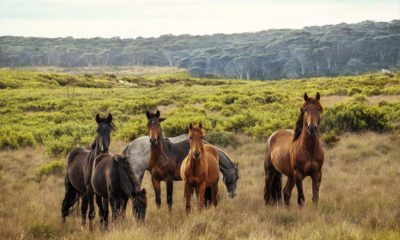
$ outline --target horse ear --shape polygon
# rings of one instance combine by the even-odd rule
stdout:
[[[308,93],[304,93],[304,100],[307,101],[309,100],[309,98],[307,94]]]
[[[109,113],[107,118],[107,122],[110,123],[111,123],[113,118],[111,113]]]
[[[201,121],[199,124],[199,128],[202,129],[203,127]]]
[[[189,125],[189,130],[192,130],[193,128],[193,124],[191,122]]]
[[[152,113],[147,110],[146,111],[146,115],[147,119],[150,119],[152,115]]]
[[[165,118],[159,118],[159,122],[162,122],[167,119]]]
[[[158,118],[160,117],[160,111],[158,109],[155,116]]]
[[[114,162],[118,163],[120,159],[119,156],[114,156],[113,158]]]
[[[99,114],[96,114],[96,118],[95,118],[97,123],[100,123],[101,122],[101,118],[100,118]]]
[[[142,194],[146,195],[146,189],[144,188],[141,190]]]
[[[319,102],[320,98],[320,93],[318,91],[316,95],[316,100],[318,100]]]

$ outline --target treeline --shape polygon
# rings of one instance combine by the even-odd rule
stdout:
[[[105,38],[75,39],[71,37],[63,38],[50,38],[18,37],[6,36],[0,37],[0,66],[16,67],[23,66],[44,66],[49,65],[66,67],[103,65],[112,66],[142,65],[163,66],[176,66],[187,68],[192,75],[201,77],[214,76],[231,77],[239,79],[269,79],[292,78],[319,76],[333,76],[347,74],[357,74],[368,71],[375,71],[383,68],[392,69],[400,67],[400,21],[396,20],[390,22],[377,22],[367,21],[356,24],[347,24],[329,25],[318,27],[306,27],[300,30],[281,29],[264,31],[253,33],[229,34],[218,34],[201,36],[181,35],[177,36],[169,35],[163,35],[157,38],[145,38],[139,37],[135,39]]]

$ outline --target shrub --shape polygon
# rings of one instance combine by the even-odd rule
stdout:
[[[349,101],[351,102],[336,104],[333,108],[328,108],[324,116],[324,121],[322,127],[323,132],[333,131],[335,133],[339,133],[347,131],[354,132],[365,130],[382,131],[390,128],[387,114],[383,110],[378,107],[374,106],[368,106],[358,102]]]
[[[144,116],[142,117],[138,117],[128,121],[127,123],[122,126],[122,128],[118,130],[116,138],[120,139],[127,140],[131,141],[137,138],[146,134],[147,132],[146,121]]]
[[[206,141],[207,141],[212,144],[219,146],[224,147],[230,146],[235,147],[239,145],[239,142],[233,133],[229,133],[224,131],[214,130],[207,132],[206,137]]]
[[[42,165],[38,168],[38,172],[37,174],[39,177],[53,175],[59,175],[63,174],[66,167],[66,161],[64,160],[53,160],[53,161],[46,163]]]
[[[46,151],[50,156],[54,156],[65,155],[70,151],[73,149],[76,144],[73,137],[65,135],[62,136],[57,138],[50,137],[52,138],[46,139],[45,143],[46,147]]]
[[[328,147],[332,147],[336,145],[337,142],[339,142],[340,138],[332,131],[325,133],[322,135],[322,140]]]
[[[4,148],[8,148],[15,149],[21,147],[32,146],[36,145],[36,141],[32,133],[15,128],[13,128],[8,126],[6,127],[2,127],[0,130],[1,133],[0,138],[0,149]]]

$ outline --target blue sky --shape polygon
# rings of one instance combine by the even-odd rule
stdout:
[[[276,28],[300,28],[305,26],[316,25],[334,24],[343,22],[352,23],[368,20],[383,21],[389,21],[400,18],[400,0],[335,0],[241,0],[101,0],[0,0],[0,35],[32,36],[47,37],[63,37],[67,36],[80,37],[108,37],[119,36],[124,38],[142,36],[146,37],[167,34],[189,34],[196,35],[200,34],[250,32]]]

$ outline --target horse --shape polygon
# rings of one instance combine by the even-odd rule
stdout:
[[[161,194],[160,181],[166,181],[168,210],[172,211],[173,195],[173,181],[178,181],[182,180],[180,174],[180,167],[183,160],[188,152],[184,150],[189,148],[190,144],[186,141],[181,141],[177,143],[173,143],[163,137],[160,124],[164,119],[160,117],[160,113],[158,110],[156,114],[146,111],[146,115],[148,120],[147,129],[148,127],[149,140],[151,144],[150,151],[149,163],[148,167],[151,174],[151,179],[155,194],[155,199],[157,207],[160,208],[161,204]]]
[[[196,129],[191,122],[189,126],[190,150],[188,154],[181,164],[181,176],[184,182],[184,196],[186,199],[186,211],[190,213],[191,205],[191,198],[195,189],[199,210],[202,210],[206,204],[206,199],[204,198],[206,190],[211,191],[211,201],[215,207],[218,203],[218,193],[219,167],[219,154],[216,148],[209,144],[204,144],[203,140],[205,135],[201,122]]]
[[[68,154],[67,161],[67,169],[64,180],[65,188],[65,195],[62,204],[62,210],[61,208],[63,222],[65,222],[65,218],[71,213],[70,209],[76,204],[80,196],[82,198],[81,211],[82,225],[86,225],[86,217],[89,204],[89,211],[90,229],[92,229],[92,221],[95,216],[94,202],[93,195],[93,190],[91,186],[91,177],[93,162],[96,157],[102,153],[107,153],[109,147],[111,136],[110,138],[111,133],[114,129],[114,126],[112,122],[112,115],[109,113],[107,117],[101,118],[98,113],[95,118],[98,126],[96,131],[97,135],[90,148],[80,147],[73,150]]]
[[[137,220],[144,221],[147,207],[146,192],[143,188],[141,191],[137,180],[126,157],[118,155],[113,156],[107,153],[103,154],[100,154],[95,160],[92,173],[91,182],[96,198],[96,202],[100,210],[101,219],[100,220],[102,227],[106,228],[108,224],[108,206],[110,203],[112,210],[112,220],[114,221],[121,215],[124,219],[126,207],[130,197],[133,200],[132,211]]]
[[[147,136],[142,136],[137,138],[128,144],[123,151],[123,155],[127,156],[130,163],[133,171],[139,182],[141,187],[145,171],[149,169],[148,159],[150,154],[150,138]],[[230,198],[234,198],[236,195],[236,190],[237,182],[239,179],[239,174],[238,163],[232,161],[225,152],[218,148],[219,156],[219,169],[223,176],[221,181],[224,183]],[[189,143],[189,138],[187,134],[183,134],[173,138],[168,138],[168,141],[172,143],[177,143],[182,141],[186,141],[188,143],[181,146],[185,148],[185,157],[189,151],[190,146]],[[203,140],[204,143],[208,144],[208,141]]]
[[[298,206],[303,206],[305,200],[302,183],[303,179],[309,175],[312,179],[312,200],[315,206],[318,204],[319,196],[319,192],[322,176],[322,167],[324,160],[324,154],[319,140],[320,130],[320,122],[323,109],[320,103],[320,95],[318,92],[315,98],[310,98],[305,92],[304,97],[304,103],[300,109],[300,113],[295,125],[294,131],[287,129],[279,130],[273,133],[268,139],[266,149],[264,162],[265,178],[264,196],[265,204],[275,204],[280,203],[282,198],[281,189],[281,180],[282,174],[287,175],[287,181],[283,191],[285,205],[289,207],[292,189],[296,185],[298,193]]]

